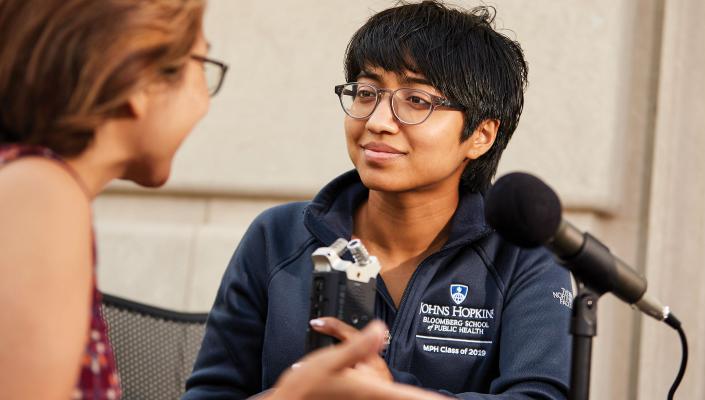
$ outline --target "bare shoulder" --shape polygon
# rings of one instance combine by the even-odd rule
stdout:
[[[32,398],[68,397],[72,386],[76,381],[89,324],[93,269],[90,201],[70,173],[54,161],[37,158],[27,158],[12,162],[0,168],[0,276],[0,304],[4,305],[0,318],[0,326],[12,326],[0,338],[0,371],[9,385],[2,389],[11,393],[27,393],[28,388],[32,388]],[[41,380],[42,385],[32,385]]]
[[[59,162],[38,157],[28,157],[10,163],[0,168],[0,200],[5,210],[16,202],[23,206],[13,210],[12,215],[25,209],[41,213],[52,212],[61,210],[67,213],[77,213],[71,217],[77,217],[81,214],[90,213],[90,202],[75,179]]]
[[[91,217],[90,202],[79,185],[67,170],[57,162],[35,157],[15,161],[0,168],[0,220],[4,221],[0,229],[0,248],[5,256],[14,256],[21,264],[37,262],[46,257],[84,265],[91,262]],[[65,268],[54,263],[41,263],[36,266],[43,269],[55,266]]]

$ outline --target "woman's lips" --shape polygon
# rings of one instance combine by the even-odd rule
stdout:
[[[365,156],[366,160],[375,162],[379,162],[393,160],[404,156],[405,153],[387,145],[376,143],[370,143],[362,146]]]
[[[376,151],[371,149],[364,149],[365,158],[371,161],[382,161],[394,159],[404,156],[404,153],[393,153],[380,151]]]

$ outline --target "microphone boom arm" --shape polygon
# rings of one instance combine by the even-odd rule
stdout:
[[[659,321],[668,321],[671,314],[669,307],[663,305],[655,298],[647,293],[647,281],[637,272],[611,253],[607,247],[592,235],[582,232],[566,220],[562,220],[556,235],[546,245],[558,258],[559,263],[571,271],[575,278],[600,295],[610,291],[620,299]]]

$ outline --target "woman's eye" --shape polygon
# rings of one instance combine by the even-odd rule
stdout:
[[[407,99],[408,102],[413,104],[416,105],[424,105],[422,106],[428,105],[431,103],[425,99],[418,96],[409,96]]]
[[[359,101],[375,101],[376,99],[376,93],[373,91],[364,89],[361,89],[357,91],[357,93],[356,99]]]

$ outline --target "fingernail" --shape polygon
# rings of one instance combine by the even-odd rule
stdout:
[[[372,328],[375,332],[382,333],[385,331],[386,327],[382,322],[376,320],[371,322]]]
[[[314,319],[309,321],[309,324],[314,327],[321,327],[325,325],[325,322],[321,319]]]
[[[299,362],[293,364],[292,363],[291,368],[294,369],[301,367],[301,363],[297,363]]]
[[[379,322],[375,321],[373,321],[373,322],[369,324],[367,329],[366,330],[365,334],[371,337],[379,338],[384,336],[386,327],[385,326],[385,325]],[[382,340],[382,345],[384,342],[384,340]]]

